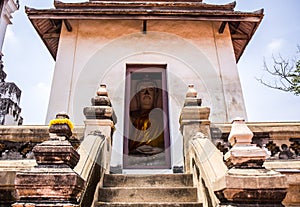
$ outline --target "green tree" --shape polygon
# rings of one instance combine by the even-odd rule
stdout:
[[[265,79],[261,78],[257,78],[258,81],[262,84],[266,86],[271,88],[276,89],[287,92],[290,92],[297,96],[300,95],[300,58],[296,59],[290,60],[279,55],[276,59],[273,55],[273,63],[272,67],[268,66],[266,62],[266,60],[264,60],[264,69],[269,77],[271,74],[271,81],[266,81]],[[300,53],[300,46],[298,46],[298,53]]]

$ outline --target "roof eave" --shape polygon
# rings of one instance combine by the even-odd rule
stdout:
[[[253,22],[252,23],[253,26],[248,33],[249,35],[248,34],[245,40],[245,43],[244,43],[242,48],[240,49],[238,53],[235,53],[236,58],[236,62],[238,63],[247,46],[254,35],[264,16],[264,9],[260,9],[260,10],[254,12],[254,14],[257,14],[258,20],[259,21]],[[231,32],[230,30],[231,34],[233,45],[235,48],[234,42],[236,41],[234,37],[235,37],[232,30]]]
[[[52,10],[39,10],[27,8],[26,12],[30,20],[31,19],[143,19],[155,19],[159,20],[170,19],[179,20],[177,19],[188,20],[192,20],[225,21],[238,21],[261,22],[261,15],[251,13],[219,12],[207,12],[195,10],[193,11],[180,10],[176,11],[170,10],[114,10],[83,10],[85,11],[77,10],[58,9]]]
[[[238,29],[237,27],[234,31],[230,30],[232,37],[233,46],[235,50],[236,61],[237,63],[249,42],[259,25],[264,15],[262,10],[255,12],[238,12],[226,10],[227,11],[211,11],[195,9],[191,10],[180,9],[174,10],[158,9],[150,10],[146,8],[116,9],[69,9],[63,8],[40,10],[38,9],[26,8],[26,12],[30,20],[41,37],[54,59],[56,59],[57,48],[53,48],[45,38],[36,22],[45,20],[52,21],[60,21],[60,27],[62,23],[62,20],[81,19],[129,19],[152,20],[184,20],[205,21],[226,22],[230,23],[239,22],[245,22],[251,24],[251,28],[246,31],[247,35],[246,39],[243,40],[242,46],[237,47],[239,40],[236,40],[234,34]],[[59,33],[53,34],[56,39],[58,46],[59,37]],[[234,1],[231,6],[232,7],[236,6]]]

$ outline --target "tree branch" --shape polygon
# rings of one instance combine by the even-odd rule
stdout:
[[[272,54],[273,64],[272,68],[270,68],[267,64],[267,63],[264,57],[263,66],[263,68],[266,73],[272,76],[274,81],[271,83],[264,81],[263,78],[256,78],[256,80],[260,82],[262,84],[270,88],[281,90],[287,92],[292,92],[296,95],[300,95],[300,60],[295,58],[291,60],[287,58],[283,58],[279,53],[278,57],[273,56]],[[297,45],[297,49],[298,49],[297,53],[300,53],[300,45]]]

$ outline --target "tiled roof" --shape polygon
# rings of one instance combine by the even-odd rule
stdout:
[[[263,17],[263,10],[252,12],[244,12],[234,11],[236,3],[235,2],[223,5],[206,4],[201,1],[192,0],[188,1],[131,1],[127,0],[115,1],[96,1],[90,0],[89,2],[75,3],[65,3],[58,1],[54,2],[55,9],[40,9],[26,8],[26,12],[33,25],[49,50],[55,60],[56,57],[61,26],[64,23],[68,30],[71,31],[72,27],[68,20],[71,19],[134,19],[149,20],[153,19],[168,20],[195,20],[220,22],[219,34],[223,32],[226,25],[228,23],[232,37],[232,41],[237,63],[242,54],[261,21]]]

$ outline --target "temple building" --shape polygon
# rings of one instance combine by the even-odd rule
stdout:
[[[90,98],[101,83],[107,84],[111,100],[114,105],[114,111],[118,121],[114,138],[114,148],[116,152],[121,152],[126,141],[124,137],[130,127],[129,118],[130,111],[136,110],[137,104],[131,101],[135,95],[136,83],[144,78],[152,79],[161,91],[158,95],[165,120],[165,145],[182,146],[182,137],[179,130],[179,122],[180,110],[183,105],[187,85],[191,83],[198,91],[203,101],[203,105],[211,107],[210,121],[220,123],[229,122],[237,116],[247,118],[236,62],[237,63],[249,41],[263,18],[263,10],[252,12],[240,12],[234,11],[235,3],[223,5],[214,5],[206,4],[200,1],[175,2],[171,1],[92,1],[81,3],[66,3],[54,1],[55,9],[39,10],[28,8],[26,12],[33,25],[56,61],[46,122],[52,119],[58,111],[66,111],[76,124],[82,124],[84,119],[82,108],[88,105]],[[175,149],[171,149],[172,165],[181,163],[181,153]],[[121,156],[111,161],[117,165],[121,165]]]
[[[11,23],[10,19],[12,18],[11,14],[17,10],[19,6],[18,1],[10,0],[2,0],[0,6],[1,17],[0,20],[0,125],[21,125],[24,119],[20,116],[21,112],[20,103],[21,91],[15,83],[11,82],[5,82],[6,74],[3,69],[4,67],[2,59],[3,54],[2,49],[6,31],[7,26]]]
[[[70,3],[55,1],[52,9],[26,8],[26,12],[33,26],[56,61],[46,121],[51,126],[25,126],[12,129],[0,128],[3,155],[9,156],[14,142],[22,159],[7,162],[3,159],[1,175],[8,178],[6,182],[0,182],[0,191],[8,194],[2,202],[17,207],[32,206],[36,207],[47,206],[65,207],[76,206],[234,206],[288,206],[299,205],[300,173],[299,149],[300,133],[300,123],[248,123],[244,100],[237,67],[238,62],[264,16],[264,11],[243,12],[235,10],[236,2],[221,5],[208,4],[199,0],[178,1],[160,0],[119,0],[91,0],[86,2]],[[25,137],[28,142],[21,141]]]

